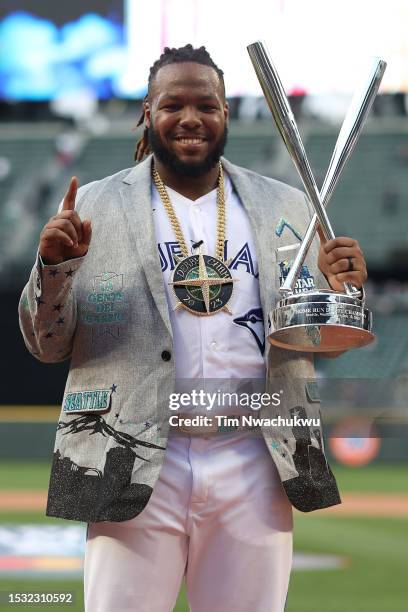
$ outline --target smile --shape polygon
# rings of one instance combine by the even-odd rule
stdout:
[[[202,138],[188,138],[182,137],[184,138],[176,138],[176,141],[182,143],[182,144],[193,145],[202,144],[206,140]]]

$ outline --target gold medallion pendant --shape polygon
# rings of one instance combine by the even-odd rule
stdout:
[[[228,304],[232,296],[234,280],[228,268],[224,262],[215,257],[199,253],[183,259],[176,266],[171,284],[178,302],[175,309],[184,308],[193,314],[200,316],[208,316],[223,310],[231,314]]]
[[[185,238],[164,184],[155,168],[153,168],[153,179],[180,247],[183,257],[176,259],[176,265],[171,283],[178,302],[175,309],[184,308],[194,315],[203,316],[213,315],[223,310],[231,314],[228,303],[232,297],[234,280],[230,273],[227,262],[223,260],[225,232],[225,200],[223,171],[221,162],[219,162],[219,173],[217,193],[217,224],[216,251],[214,256],[202,254],[200,249],[197,254],[189,254]],[[199,247],[202,241],[198,241],[192,248]]]

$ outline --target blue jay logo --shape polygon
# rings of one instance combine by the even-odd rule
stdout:
[[[243,315],[232,320],[235,324],[245,328],[252,334],[262,355],[264,354],[265,346],[264,336],[264,332],[263,313],[261,308],[258,308],[250,310]]]
[[[309,268],[305,265],[303,265],[298,278],[294,289],[294,293],[301,293],[301,292],[313,290],[315,287],[314,277],[310,273]],[[282,284],[285,280],[290,270],[293,261],[284,260],[286,261],[279,262],[280,274],[280,283]]]

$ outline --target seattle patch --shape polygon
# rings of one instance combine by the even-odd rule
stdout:
[[[68,413],[101,413],[106,412],[110,409],[110,405],[112,389],[105,389],[84,391],[67,393],[64,399],[63,408],[63,412]]]

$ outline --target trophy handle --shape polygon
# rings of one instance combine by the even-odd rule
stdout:
[[[329,202],[344,168],[356,145],[366,122],[386,68],[386,62],[379,58],[373,58],[368,76],[357,90],[353,97],[340,131],[320,194],[322,205],[326,208]],[[297,279],[315,234],[319,218],[314,214],[306,232],[295,259],[280,289],[281,293],[293,293]]]

